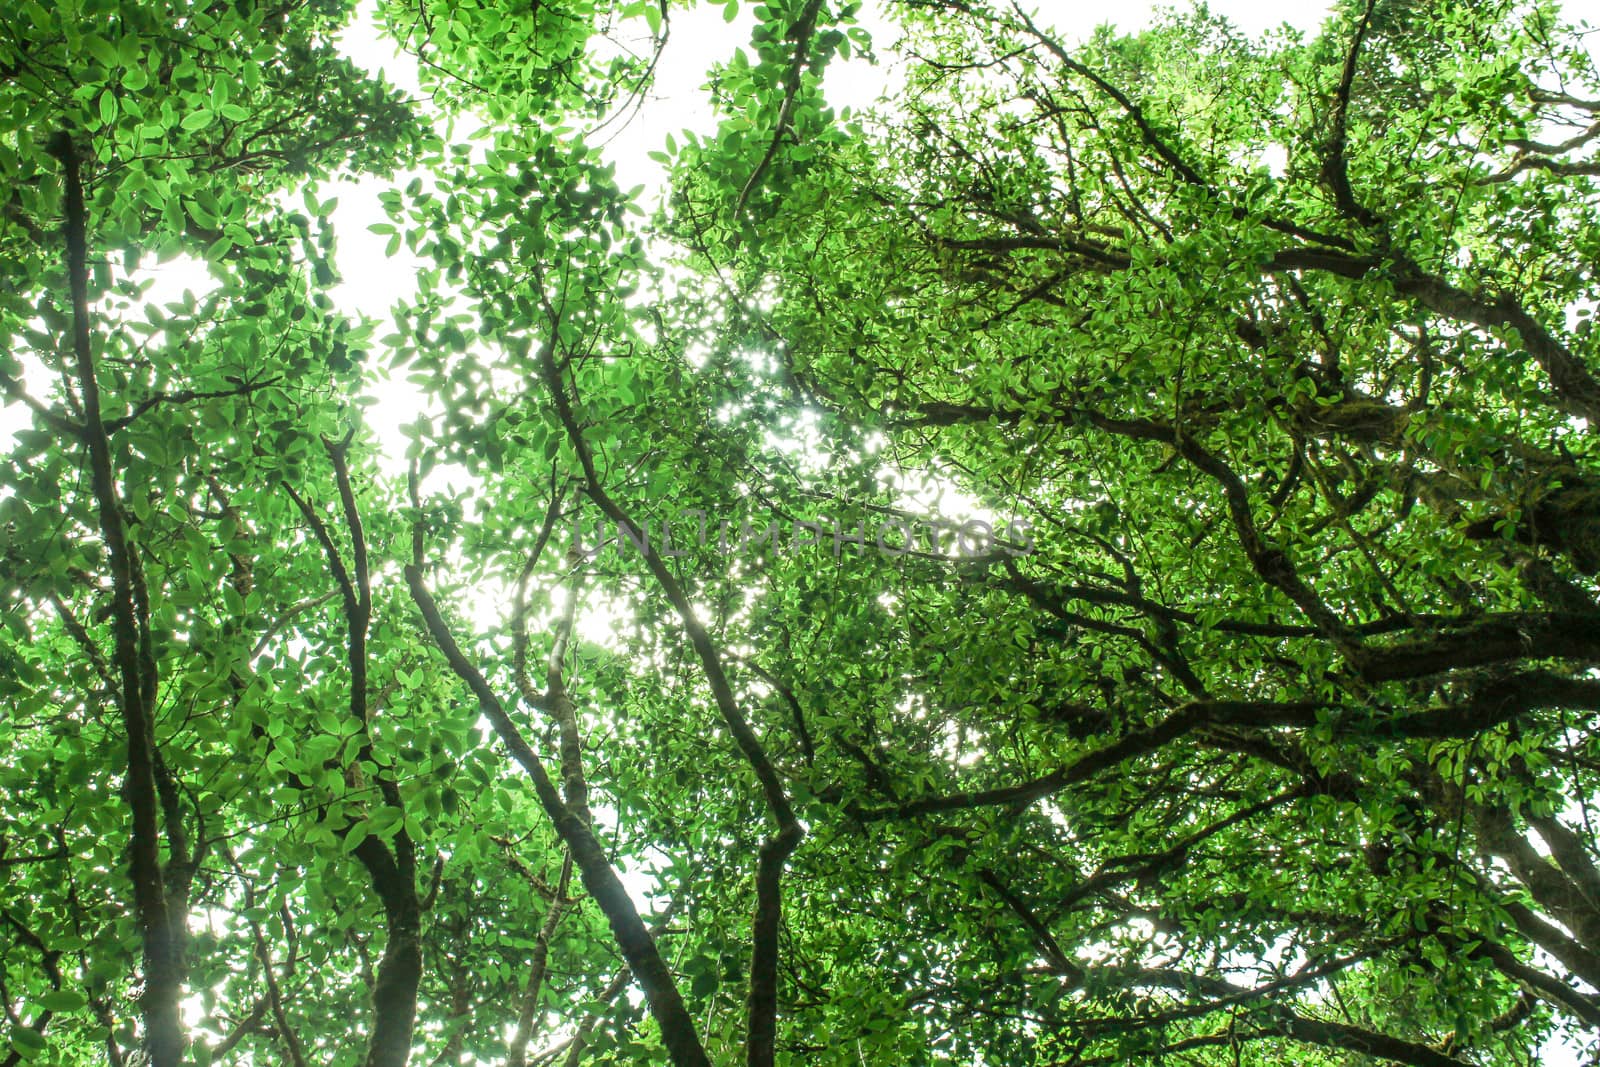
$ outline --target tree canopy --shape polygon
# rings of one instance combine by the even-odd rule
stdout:
[[[667,196],[620,188],[607,137],[639,112],[687,4],[666,0],[389,0],[22,2],[0,28],[0,413],[11,428],[0,485],[0,1064],[549,1065],[1508,1065],[1547,1062],[1558,1044],[1600,1055],[1600,459],[1595,307],[1600,300],[1600,79],[1583,28],[1545,0],[1338,0],[1319,30],[1248,35],[1204,7],[1077,39],[1011,0],[731,0],[749,41],[707,69],[716,128],[660,136]],[[383,324],[340,305],[333,181],[380,182],[395,310]],[[420,71],[415,99],[340,54],[335,37],[353,17],[374,19]],[[829,74],[868,55],[893,66],[894,92],[846,107]],[[203,264],[203,292],[155,299],[157,266]],[[398,455],[375,432],[396,422],[395,380],[418,392]]]

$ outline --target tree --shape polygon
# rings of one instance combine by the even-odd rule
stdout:
[[[1595,875],[1585,717],[1594,709],[1594,381],[1585,314],[1594,283],[1580,270],[1592,197],[1590,66],[1545,6],[1347,5],[1315,40],[1245,41],[1221,20],[1196,12],[1129,39],[1105,33],[1074,50],[1017,7],[914,2],[905,113],[822,157],[799,147],[786,180],[737,200],[704,173],[723,146],[684,159],[680,231],[725,278],[752,325],[776,341],[795,389],[848,424],[883,431],[896,462],[946,471],[994,510],[1030,517],[1038,550],[1018,559],[995,553],[954,592],[932,579],[895,594],[909,633],[873,680],[895,694],[857,705],[892,741],[864,819],[898,849],[947,853],[953,890],[925,928],[1008,927],[995,986],[940,980],[947,1007],[1011,1013],[1010,1037],[1046,1062],[1110,1062],[1267,1042],[1274,1063],[1290,1042],[1415,1064],[1529,1055],[1529,1013],[1581,1031],[1594,1025],[1590,889]],[[967,769],[937,747],[950,731],[980,757]],[[835,668],[814,660],[790,684],[804,692]],[[934,973],[959,974],[955,946]],[[912,722],[883,712],[916,701]],[[765,308],[741,294],[775,288]]]
[[[879,109],[846,113],[827,97],[827,67],[871,46],[850,5],[774,0],[756,9],[750,48],[712,70],[719,130],[666,140],[674,193],[651,219],[596,146],[645,94],[675,11],[668,4],[382,5],[383,26],[418,59],[428,100],[406,100],[332,52],[347,5],[104,5],[78,18],[26,4],[0,52],[7,110],[2,389],[24,428],[0,477],[7,718],[0,847],[6,1061],[585,1064],[1529,1063],[1557,1030],[1593,1044],[1600,1025],[1600,859],[1588,812],[1599,764],[1587,728],[1600,707],[1600,492],[1591,440],[1600,402],[1589,327],[1598,74],[1552,6],[1346,3],[1317,35],[1247,39],[1204,10],[1074,46],[1022,7],[955,0],[896,0],[904,90]],[[337,310],[327,177],[364,172],[392,178],[382,232],[427,259],[387,336]],[[377,449],[367,380],[402,373],[428,397],[398,471]],[[206,262],[213,288],[162,307],[145,297],[141,264],[180,252]],[[600,41],[644,34],[642,55]]]

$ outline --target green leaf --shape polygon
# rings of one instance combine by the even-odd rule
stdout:
[[[23,1027],[13,1026],[9,1033],[9,1038],[12,1049],[24,1059],[31,1060],[47,1049],[48,1045],[46,1038],[33,1030]]]
[[[340,853],[347,855],[354,853],[362,844],[369,835],[365,822],[354,825],[345,835],[340,845]]]
[[[120,64],[120,58],[117,49],[105,38],[92,34],[86,34],[82,40],[83,46],[100,64],[110,69],[116,69]]]
[[[54,1012],[70,1012],[79,1010],[87,1005],[87,999],[81,994],[72,990],[63,989],[49,992],[39,997],[39,1007]]]

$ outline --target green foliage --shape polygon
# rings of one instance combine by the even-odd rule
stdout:
[[[602,151],[607,127],[646,93],[674,4],[382,3],[381,25],[418,59],[428,101],[408,101],[333,50],[348,4],[19,7],[1,39],[0,385],[14,433],[0,488],[0,1051],[10,1063],[259,1063],[1092,1064],[1527,1064],[1557,1032],[1592,1046],[1600,1025],[1600,846],[1591,829],[1600,638],[1594,244],[1600,82],[1575,33],[1548,4],[1340,4],[1319,33],[1246,37],[1203,8],[1073,45],[1009,5],[903,0],[895,99],[836,112],[825,93],[828,67],[874,48],[850,3],[718,4],[751,41],[709,71],[716,129],[662,138],[672,195],[652,219]],[[383,338],[336,306],[332,177],[392,179],[375,232],[424,261]],[[424,394],[399,458],[380,454],[371,385],[392,374]],[[205,291],[154,300],[152,265],[203,266]]]

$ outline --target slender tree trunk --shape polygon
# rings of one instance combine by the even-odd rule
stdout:
[[[133,815],[128,854],[143,951],[143,989],[139,999],[144,1044],[152,1067],[180,1067],[186,1042],[179,1007],[183,984],[182,933],[187,911],[183,893],[169,900],[160,854],[161,808],[153,717],[156,677],[146,621],[147,604],[139,592],[139,564],[123,520],[108,434],[103,420],[92,347],[87,290],[87,220],[77,152],[69,133],[61,132],[51,147],[63,164],[65,190],[67,265],[73,315],[72,342],[84,416],[82,435],[89,452],[90,476],[112,580],[111,616],[121,715],[129,762],[122,794]],[[187,856],[173,855],[174,863],[187,863]],[[181,836],[181,826],[168,828]]]

